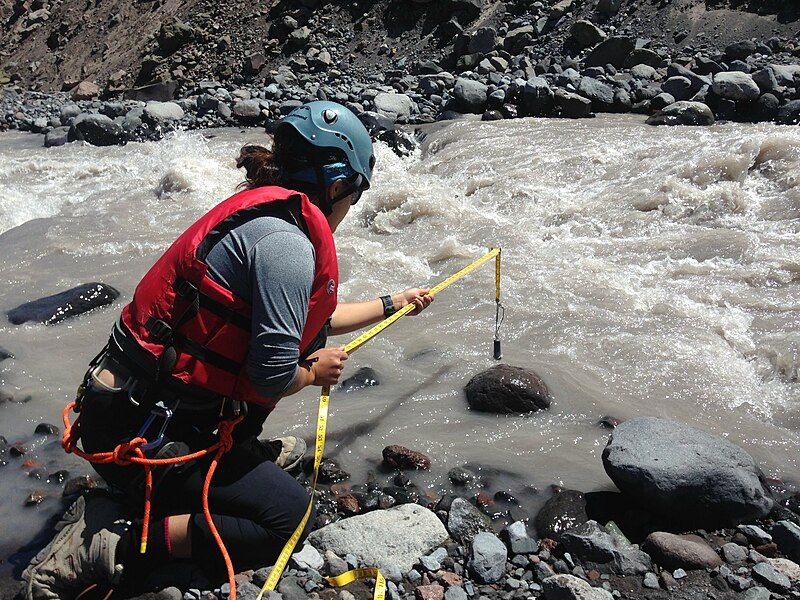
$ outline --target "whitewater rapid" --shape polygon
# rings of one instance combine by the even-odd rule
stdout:
[[[494,297],[492,269],[484,268],[442,294],[424,315],[403,322],[351,357],[348,370],[370,365],[382,375],[380,387],[333,395],[328,452],[358,477],[377,465],[384,445],[399,442],[432,457],[433,471],[419,480],[436,488],[450,467],[472,461],[506,472],[497,481],[534,497],[552,483],[587,491],[610,486],[599,457],[609,432],[595,425],[604,414],[624,419],[642,415],[669,417],[724,436],[748,449],[769,476],[796,483],[800,457],[800,175],[800,130],[788,126],[727,124],[706,128],[651,128],[638,117],[605,116],[581,121],[526,119],[495,123],[465,122],[431,127],[415,155],[399,159],[384,144],[377,147],[377,175],[372,189],[352,211],[336,237],[341,260],[341,300],[361,300],[409,286],[434,284],[496,244],[503,247],[506,319],[503,327],[505,362],[534,369],[548,384],[555,400],[549,411],[525,417],[477,414],[467,410],[461,388],[473,374],[491,365]],[[67,467],[74,475],[90,471],[79,460],[64,457],[56,440],[31,437],[37,422],[59,423],[61,407],[70,399],[87,363],[103,344],[112,323],[144,271],[190,222],[233,191],[243,177],[233,163],[241,144],[265,139],[259,130],[182,133],[162,142],[107,148],[73,145],[45,150],[37,136],[11,133],[0,135],[0,310],[92,280],[118,287],[123,296],[114,305],[51,327],[0,323],[0,345],[17,356],[0,364],[0,389],[29,402],[0,404],[0,435],[26,441],[47,472]],[[18,460],[0,469],[0,522],[4,523],[0,559],[14,553],[59,506],[56,489],[28,476]],[[307,391],[282,401],[267,423],[268,433],[313,436],[316,395]],[[34,509],[21,506],[32,489],[50,490],[53,496]]]

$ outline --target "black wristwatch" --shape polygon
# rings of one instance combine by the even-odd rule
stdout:
[[[384,310],[384,316],[388,317],[398,311],[394,308],[394,303],[390,295],[386,295],[379,297],[382,302]]]

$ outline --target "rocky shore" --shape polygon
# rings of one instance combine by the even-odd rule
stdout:
[[[478,0],[448,0],[449,11],[443,14],[436,3],[419,3],[406,18],[426,23],[427,35],[419,40],[424,52],[402,54],[383,44],[368,67],[345,69],[330,40],[337,33],[323,6],[308,2],[287,6],[280,23],[272,23],[269,51],[248,55],[238,64],[221,71],[208,64],[205,73],[225,76],[217,79],[186,79],[184,64],[193,63],[193,72],[202,72],[203,59],[192,52],[199,31],[177,19],[163,23],[153,41],[159,64],[146,86],[124,87],[110,77],[103,86],[90,79],[64,83],[65,93],[34,92],[9,80],[0,97],[0,126],[45,134],[46,147],[82,140],[97,146],[156,139],[173,130],[239,125],[269,125],[302,103],[316,98],[342,102],[359,115],[375,136],[398,126],[473,116],[487,121],[527,116],[585,118],[604,112],[645,114],[652,125],[709,125],[719,120],[797,124],[800,120],[800,38],[777,35],[762,39],[744,38],[722,45],[712,36],[696,35],[691,45],[685,42],[688,31],[650,37],[635,14],[640,7],[607,0],[485,4]],[[353,36],[366,29],[380,29],[382,24],[368,18],[359,25],[347,22]]]
[[[325,458],[316,492],[317,518],[306,545],[296,550],[273,598],[292,600],[303,598],[372,598],[371,581],[360,581],[341,589],[331,588],[322,578],[359,567],[379,567],[388,581],[387,597],[396,600],[526,599],[700,598],[764,600],[800,597],[800,492],[788,484],[766,478],[747,451],[723,439],[670,420],[644,416],[624,422],[608,417],[597,424],[610,430],[608,443],[602,454],[603,467],[618,491],[580,491],[552,487],[544,505],[535,513],[528,513],[521,498],[495,484],[490,469],[475,464],[450,468],[447,487],[429,487],[417,477],[437,460],[404,446],[390,445],[383,450],[382,463],[361,483],[353,482],[341,464]],[[502,364],[477,375],[465,386],[465,399],[473,409],[498,413],[547,410],[550,400],[546,385],[533,371]],[[138,591],[130,590],[126,597],[148,600],[226,600],[230,590],[187,564],[173,564],[151,574]],[[101,484],[90,475],[69,479],[66,473],[47,474],[26,456],[25,441],[10,444],[1,439],[2,464],[26,461],[32,477],[63,487],[64,502]],[[271,566],[237,574],[238,598],[253,600],[271,571]],[[341,385],[351,392],[380,382],[372,369],[362,369]],[[59,428],[41,423],[33,435],[57,437]],[[310,486],[311,457],[297,479]],[[45,494],[32,493],[26,502],[34,507]]]

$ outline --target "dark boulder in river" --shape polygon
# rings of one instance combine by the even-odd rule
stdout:
[[[622,423],[611,435],[602,457],[606,472],[620,490],[649,511],[660,514],[683,526],[700,527],[728,526],[764,517],[770,512],[774,503],[761,470],[749,454],[741,448],[725,440],[674,421],[650,417],[642,417]]]
[[[101,146],[117,145],[123,143],[125,139],[123,127],[118,123],[105,115],[99,114],[89,114],[85,113],[77,116],[74,120],[68,134],[68,141],[85,141],[92,145]]]
[[[465,387],[465,392],[469,406],[474,410],[498,413],[516,413],[531,412],[549,407],[551,402],[547,386],[536,373],[522,368],[506,365],[498,365],[474,376]]]
[[[350,392],[369,387],[380,385],[380,377],[376,370],[369,367],[362,367],[356,371],[353,375],[344,380],[339,387],[339,391]]]
[[[713,125],[715,121],[714,115],[710,108],[704,103],[692,101],[677,101],[665,107],[658,113],[650,117],[646,122],[649,125],[679,125],[702,126]]]
[[[534,525],[540,538],[556,539],[560,532],[582,525],[588,521],[586,498],[582,492],[574,490],[563,490],[550,498],[538,512],[534,521]]]
[[[70,317],[82,314],[96,308],[112,303],[121,294],[114,288],[102,283],[93,282],[81,285],[60,293],[23,304],[7,312],[9,321],[14,324],[20,324],[30,321],[35,321],[49,325],[54,324]]]
[[[13,354],[4,348],[0,347],[0,362],[9,358],[15,358]]]

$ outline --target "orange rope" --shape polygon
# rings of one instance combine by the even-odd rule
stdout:
[[[141,465],[145,471],[145,490],[143,520],[140,549],[141,553],[146,552],[151,506],[151,499],[153,483],[152,470],[155,467],[178,464],[201,458],[215,452],[206,475],[202,493],[202,506],[206,522],[225,562],[230,588],[230,600],[236,600],[236,586],[234,569],[228,552],[211,516],[208,498],[211,481],[220,459],[233,445],[232,433],[236,425],[242,420],[243,416],[221,421],[218,426],[219,440],[207,448],[189,454],[171,458],[151,459],[147,458],[141,448],[148,441],[141,437],[134,438],[127,442],[119,444],[113,451],[91,453],[85,452],[76,446],[80,437],[80,415],[73,424],[69,419],[69,411],[76,407],[76,402],[71,402],[64,409],[62,414],[64,426],[62,437],[62,446],[67,453],[72,453],[90,462],[101,464],[114,463],[124,467],[133,464]]]

